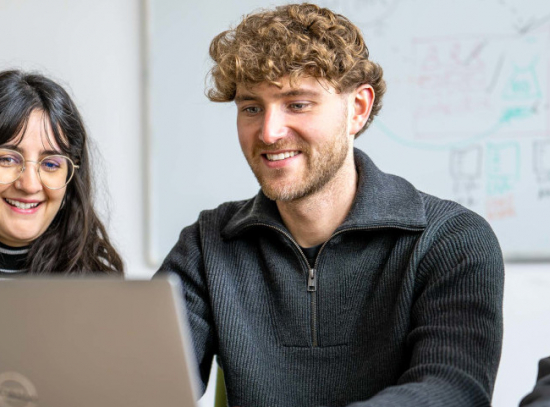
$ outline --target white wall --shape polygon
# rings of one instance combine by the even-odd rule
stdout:
[[[0,0],[0,69],[11,67],[39,70],[56,79],[69,88],[86,121],[90,133],[102,155],[101,163],[96,166],[98,180],[109,194],[98,193],[99,201],[111,236],[124,258],[129,275],[136,277],[150,277],[154,271],[145,261],[145,188],[142,175],[144,167],[144,132],[142,120],[142,89],[140,3],[134,0],[47,0]],[[550,303],[547,299],[550,292],[550,264],[507,265],[505,300],[505,333],[503,355],[493,403],[498,407],[517,406],[519,399],[530,390],[535,380],[537,359],[550,354]],[[210,395],[203,400],[202,406],[211,405],[212,399]]]

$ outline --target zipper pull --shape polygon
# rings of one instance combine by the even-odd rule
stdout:
[[[317,287],[317,285],[315,273],[315,269],[313,268],[312,267],[309,271],[308,276],[308,292],[315,292]]]

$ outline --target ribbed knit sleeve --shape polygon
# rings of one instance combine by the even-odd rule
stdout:
[[[540,360],[537,382],[532,392],[523,398],[520,404],[520,407],[546,407],[550,406],[550,357]]]
[[[202,383],[202,392],[204,392],[208,381],[213,356],[216,352],[216,339],[210,304],[208,300],[209,296],[205,278],[202,252],[200,242],[198,222],[183,229],[177,242],[164,261],[158,273],[173,272],[179,275],[182,281],[183,293],[186,304],[188,321],[192,335],[194,347]]]
[[[450,217],[439,213],[418,241],[416,253],[423,253],[423,257],[412,262],[418,266],[411,311],[411,325],[406,344],[411,350],[411,359],[407,370],[403,373],[395,386],[389,387],[367,401],[351,404],[355,407],[394,406],[489,406],[500,358],[503,331],[502,324],[502,310],[504,269],[501,251],[495,235],[485,221],[473,212],[463,211]],[[442,205],[440,211],[452,209]]]

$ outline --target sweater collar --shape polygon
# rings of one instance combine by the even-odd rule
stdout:
[[[379,170],[369,157],[363,152],[356,148],[354,152],[355,163],[358,174],[358,187],[356,195],[348,216],[335,232],[347,229],[355,228],[364,229],[392,227],[410,229],[423,229],[426,225],[426,218],[424,205],[420,193],[409,182],[398,176],[387,174]],[[233,216],[222,230],[222,237],[230,239],[237,236],[248,227],[256,225],[265,225],[274,227],[288,232],[281,219],[276,203],[268,198],[260,191],[254,198],[248,201]]]
[[[12,247],[0,242],[0,253],[10,255],[26,255],[29,251],[30,246],[16,247]]]

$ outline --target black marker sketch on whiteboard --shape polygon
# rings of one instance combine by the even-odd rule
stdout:
[[[476,144],[462,149],[452,149],[450,153],[450,171],[453,182],[453,187],[454,199],[458,202],[471,208],[478,203],[476,197],[479,193],[481,188],[482,172],[483,150],[481,145]]]
[[[550,199],[550,140],[538,140],[533,143],[533,156],[534,170],[539,186],[538,195],[539,199]]]
[[[517,32],[519,34],[525,34],[536,29],[549,22],[550,22],[550,14],[542,15],[538,14],[536,9],[530,9],[529,6],[534,4],[528,4],[533,2],[526,2],[522,0],[514,0],[518,5],[513,5],[511,1],[505,2],[508,10],[513,19],[513,27]]]
[[[512,23],[512,27],[518,34],[524,34],[532,30],[536,29],[550,20],[550,14],[540,16],[540,4],[535,1],[513,0],[496,0],[495,14],[499,13],[497,7],[502,11],[508,14]]]
[[[535,17],[531,17],[527,23],[522,26],[518,27],[518,33],[523,35],[539,28],[540,27],[550,22],[550,14],[549,14],[545,16],[537,19]]]
[[[505,59],[504,51],[499,57],[497,63],[496,61],[494,72],[491,77],[490,83],[486,90],[486,93],[492,93],[496,85],[501,72]]]

